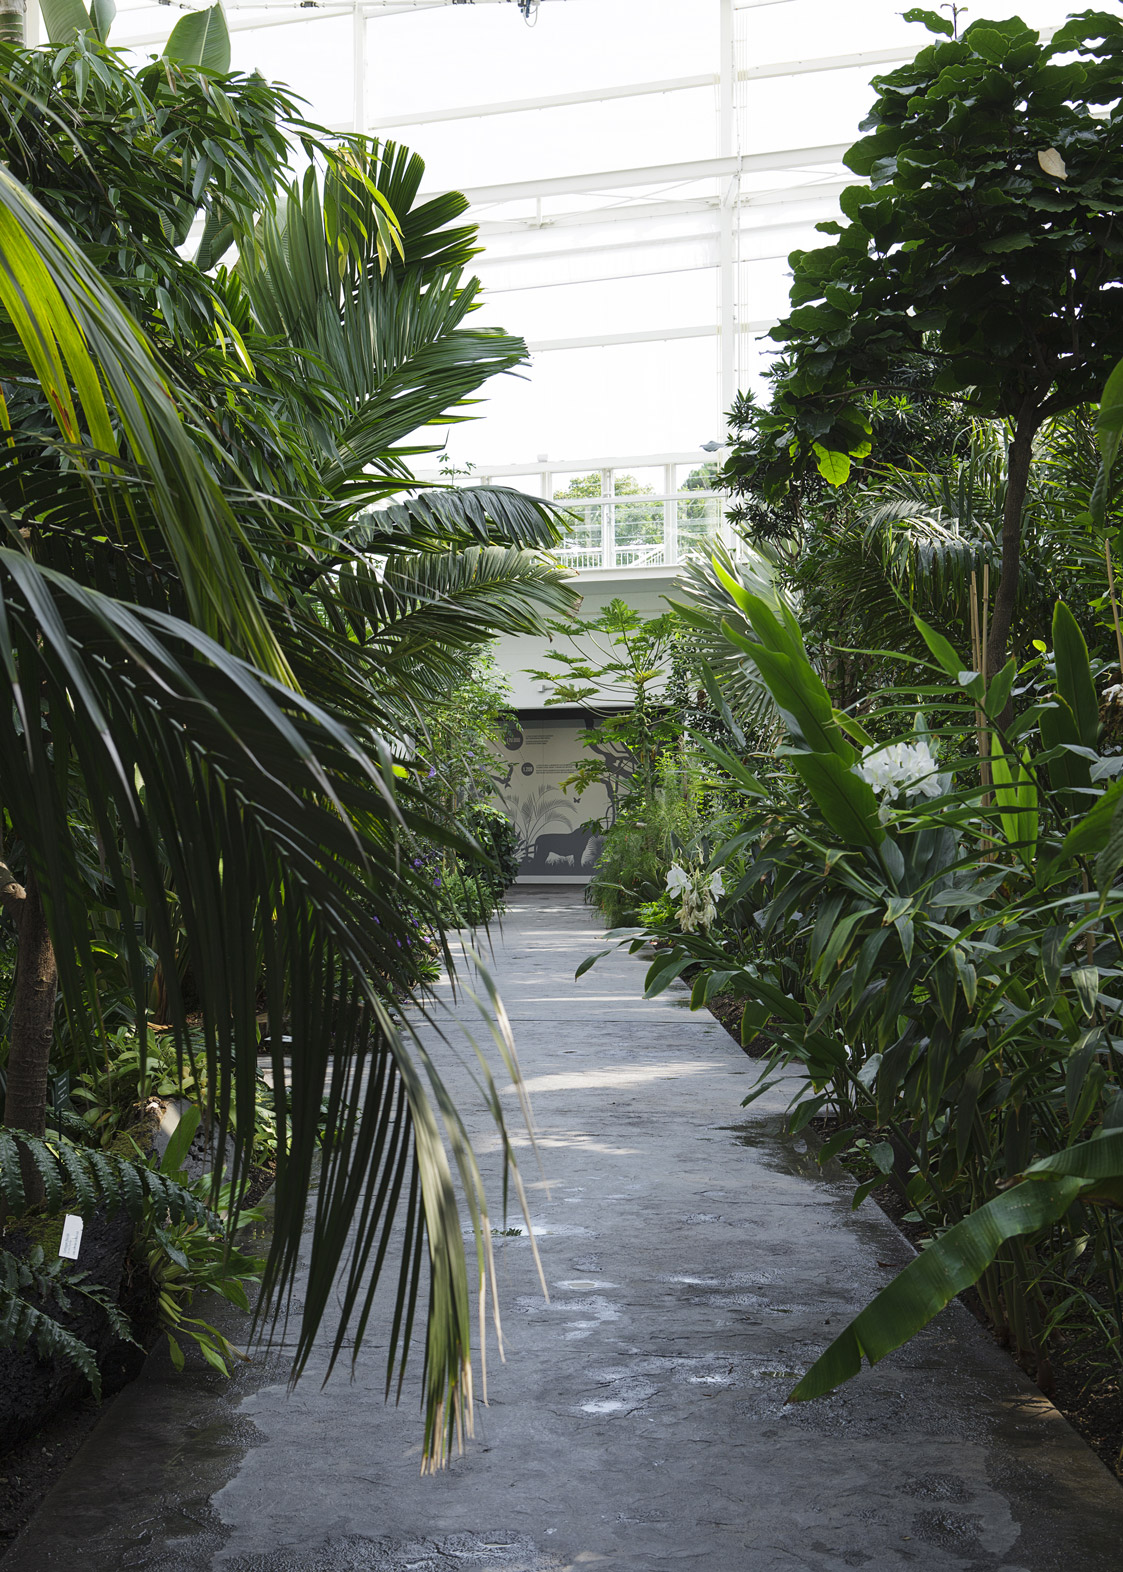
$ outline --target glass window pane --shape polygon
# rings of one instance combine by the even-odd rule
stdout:
[[[542,474],[522,474],[510,475],[494,474],[488,477],[488,483],[498,486],[509,487],[537,497],[543,494],[542,488],[543,478]]]
[[[680,560],[695,552],[705,551],[711,542],[718,537],[723,515],[721,498],[701,498],[690,500],[680,499],[678,505],[678,549]]]
[[[604,565],[603,559],[604,509],[599,505],[586,504],[573,506],[566,536],[553,554],[566,566],[578,569],[598,568]]]

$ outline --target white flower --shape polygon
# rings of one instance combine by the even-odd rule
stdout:
[[[666,876],[666,890],[672,895],[678,895],[688,888],[691,882],[688,874],[679,864],[673,863]]]
[[[926,740],[913,743],[898,743],[883,747],[870,746],[863,754],[861,763],[854,766],[854,772],[869,783],[882,799],[880,818],[887,818],[890,805],[901,795],[916,793],[930,799],[940,796],[946,788],[937,773],[938,765]]]
[[[691,872],[675,862],[666,875],[666,889],[671,896],[680,900],[678,917],[680,926],[684,932],[709,931],[717,917],[715,899],[725,893],[721,869],[709,874],[696,866]]]

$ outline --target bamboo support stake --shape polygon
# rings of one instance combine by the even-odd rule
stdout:
[[[974,669],[985,676],[986,654],[986,600],[989,590],[989,564],[984,564],[983,608],[980,613],[977,576],[974,570],[971,574],[970,627],[972,662]],[[990,804],[991,767],[990,763],[991,739],[985,710],[982,705],[975,703],[975,722],[978,754],[980,759],[980,783],[983,789],[981,807],[985,810]],[[993,844],[989,837],[982,835],[979,842],[979,853],[985,858]]]
[[[1105,552],[1107,575],[1110,599],[1112,608],[1120,671],[1120,681],[1123,682],[1123,630],[1121,630],[1120,617],[1115,587],[1114,572],[1109,537],[1105,542]]]

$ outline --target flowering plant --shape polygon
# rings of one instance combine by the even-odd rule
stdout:
[[[926,740],[911,743],[899,742],[884,746],[872,745],[863,750],[861,762],[853,766],[854,773],[867,782],[881,798],[879,817],[882,823],[887,822],[898,796],[916,795],[930,799],[941,796],[948,787],[938,774],[938,764]]]
[[[716,899],[725,893],[721,868],[709,874],[703,867],[695,866],[689,871],[678,863],[673,863],[666,876],[666,888],[671,897],[680,899],[679,924],[684,932],[709,931],[717,917]]]

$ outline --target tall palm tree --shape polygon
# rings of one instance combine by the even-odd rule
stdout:
[[[426,1459],[439,1460],[455,1423],[471,1424],[469,1289],[454,1173],[476,1233],[479,1289],[488,1275],[489,1234],[483,1185],[460,1117],[400,1004],[415,992],[411,913],[435,922],[434,898],[399,850],[405,832],[454,843],[461,833],[437,813],[409,764],[424,704],[439,701],[479,644],[501,629],[524,631],[571,601],[542,552],[559,534],[552,509],[501,489],[426,494],[411,481],[402,444],[526,354],[520,341],[462,326],[476,292],[459,274],[473,234],[447,230],[450,207],[412,210],[407,181],[389,199],[378,178],[420,180],[419,162],[393,151],[316,144],[321,169],[263,206],[254,228],[226,187],[211,206],[241,237],[238,266],[211,279],[168,259],[210,344],[173,332],[161,306],[157,349],[83,252],[105,242],[60,222],[0,168],[0,364],[8,440],[0,458],[0,804],[12,854],[0,860],[0,899],[18,926],[20,956],[9,1060],[7,1122],[39,1134],[55,977],[76,1038],[97,1039],[99,1010],[81,857],[86,831],[69,818],[71,780],[80,778],[104,866],[98,900],[117,914],[143,1026],[147,960],[132,922],[138,895],[168,989],[168,1021],[185,1051],[190,1042],[179,966],[183,925],[198,999],[220,1146],[237,1182],[246,1165],[258,1044],[255,991],[264,976],[268,1035],[293,1038],[291,1080],[279,1100],[278,1206],[262,1305],[281,1310],[294,1281],[324,1091],[336,1139],[323,1151],[311,1264],[295,1359],[302,1368],[335,1284],[342,1288],[332,1362],[365,1325],[386,1252],[399,1261],[387,1383],[404,1360],[418,1297],[427,1275]],[[47,116],[15,129],[40,150],[57,125]],[[102,51],[100,81],[125,81],[120,65]],[[287,1085],[278,1045],[274,1080]]]

